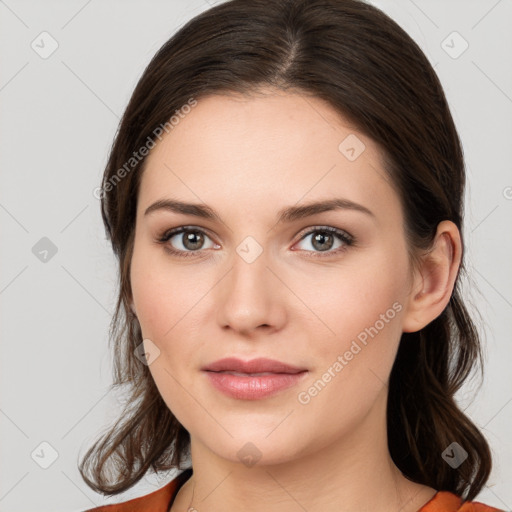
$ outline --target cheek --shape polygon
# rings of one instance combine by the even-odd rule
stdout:
[[[325,322],[335,333],[324,336],[311,348],[315,365],[311,377],[298,391],[296,399],[299,416],[323,425],[323,440],[327,442],[355,430],[379,397],[386,392],[386,385],[396,354],[401,333],[401,318],[403,307],[401,299],[403,291],[395,274],[371,271],[368,267],[365,273],[352,273],[343,280],[338,281],[338,286],[329,289],[323,302],[317,304]],[[311,443],[318,442],[312,433]]]
[[[294,289],[300,297],[304,297],[307,304],[323,325],[321,334],[326,343],[321,345],[326,353],[342,349],[348,343],[358,337],[364,342],[365,335],[370,329],[374,334],[374,327],[386,337],[396,338],[401,332],[400,320],[407,292],[408,283],[406,258],[400,253],[391,253],[383,251],[368,258],[362,258],[352,266],[342,266],[338,269],[331,269],[328,273],[324,271],[297,280]]]
[[[185,269],[193,267],[184,267],[169,263],[163,250],[155,250],[136,243],[132,259],[130,277],[133,297],[138,317],[144,337],[156,340],[162,340],[171,335],[178,328],[180,323],[192,309],[197,301],[200,292],[198,280],[194,279],[194,275]]]
[[[190,280],[179,266],[166,264],[165,259],[156,251],[135,245],[131,267],[131,282],[134,303],[144,339],[150,339],[159,350],[158,356],[149,366],[149,370],[160,393],[168,407],[182,424],[187,428],[189,424],[190,411],[194,404],[189,394],[183,390],[189,386],[185,377],[193,371],[197,349],[190,341],[193,336],[192,332],[196,328],[192,325],[194,306],[202,294],[192,276]]]
[[[408,284],[407,259],[403,252],[386,249],[365,261],[359,260],[357,267],[349,269],[345,268],[330,274],[320,293],[317,281],[314,293],[309,292],[308,303],[313,311],[317,312],[324,326],[321,336],[316,336],[318,342],[311,347],[315,362],[314,374],[308,385],[314,385],[310,394],[306,385],[301,389],[307,393],[303,402],[315,402],[316,415],[329,409],[329,403],[347,403],[354,407],[367,408],[387,380],[395,358],[402,330],[401,323]],[[304,282],[305,286],[312,286],[308,278]],[[307,291],[305,287],[298,292],[304,295]]]

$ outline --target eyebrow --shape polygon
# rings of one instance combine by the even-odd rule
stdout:
[[[328,211],[341,210],[351,210],[360,212],[375,218],[374,213],[364,206],[347,199],[336,198],[309,203],[301,206],[293,206],[287,207],[279,211],[277,223],[291,222]],[[207,205],[195,203],[188,203],[177,200],[167,199],[162,199],[157,201],[147,208],[144,215],[147,215],[153,212],[163,210],[181,214],[190,215],[214,221],[223,222],[219,214]]]

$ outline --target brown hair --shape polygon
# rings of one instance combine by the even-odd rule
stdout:
[[[134,151],[152,141],[158,129],[192,98],[223,92],[249,93],[263,86],[292,90],[324,99],[358,129],[379,144],[385,157],[386,169],[402,200],[409,248],[429,248],[441,220],[452,220],[462,233],[462,222],[465,173],[462,147],[441,84],[424,54],[412,38],[382,11],[359,0],[233,0],[215,6],[186,23],[154,56],[138,83],[120,123],[104,174],[101,206],[104,223],[120,266],[118,300],[110,331],[114,354],[114,386],[127,386],[131,401],[116,423],[87,451],[78,468],[90,488],[112,496],[133,486],[151,468],[156,471],[180,467],[190,448],[190,435],[176,419],[159,394],[147,366],[136,358],[133,351],[142,341],[140,326],[130,309],[131,293],[129,273],[133,245],[138,190],[145,159],[130,164],[132,169],[125,169]],[[482,370],[482,355],[478,334],[461,298],[460,281],[461,265],[451,300],[441,315],[417,333],[403,333],[389,380],[387,419],[389,451],[397,467],[411,480],[441,490],[453,491],[469,501],[483,488],[491,470],[491,453],[484,436],[455,403],[454,395],[477,364]],[[442,459],[442,452],[455,440],[469,454],[466,460],[455,470]]]

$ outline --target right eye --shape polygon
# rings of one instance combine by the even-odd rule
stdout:
[[[205,238],[210,239],[209,237],[202,229],[190,226],[183,226],[181,227],[172,229],[165,232],[158,239],[159,242],[166,245],[166,249],[172,253],[180,257],[188,257],[208,248],[220,248],[218,244],[211,243],[210,247],[204,248]]]

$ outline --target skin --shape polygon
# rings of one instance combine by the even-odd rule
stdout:
[[[352,127],[323,100],[287,91],[268,90],[248,96],[235,94],[206,96],[158,143],[147,158],[138,198],[135,240],[131,267],[132,307],[139,320],[147,351],[160,351],[149,368],[164,401],[190,435],[193,475],[179,491],[171,510],[225,511],[331,511],[416,512],[437,490],[408,481],[392,462],[387,445],[386,418],[387,384],[402,332],[417,331],[437,317],[448,303],[460,263],[461,243],[456,225],[446,220],[439,225],[432,251],[422,257],[420,265],[412,267],[404,232],[404,219],[399,198],[382,167],[380,147]],[[267,356],[309,370],[300,384],[263,400],[239,400],[225,396],[212,387],[200,367],[229,355],[246,360]],[[298,402],[298,394],[317,382],[359,335],[396,304],[401,308],[378,332],[306,405]],[[290,223],[276,224],[277,213],[283,208],[331,198],[345,198],[369,208],[373,215],[347,209],[323,212]],[[167,198],[208,205],[220,215],[222,222],[161,210],[145,215],[146,209],[158,200]],[[164,231],[181,226],[201,228],[206,235],[198,250],[185,244],[181,233],[164,243],[156,241]],[[311,229],[332,226],[355,236],[355,244],[348,246],[335,237],[315,247]],[[349,134],[354,134],[367,146],[357,159],[351,162],[337,147]],[[247,236],[253,237],[264,251],[250,264],[235,250]],[[255,444],[261,457],[255,466],[245,466],[236,453],[248,442]],[[189,258],[170,255],[165,246],[193,253]]]

